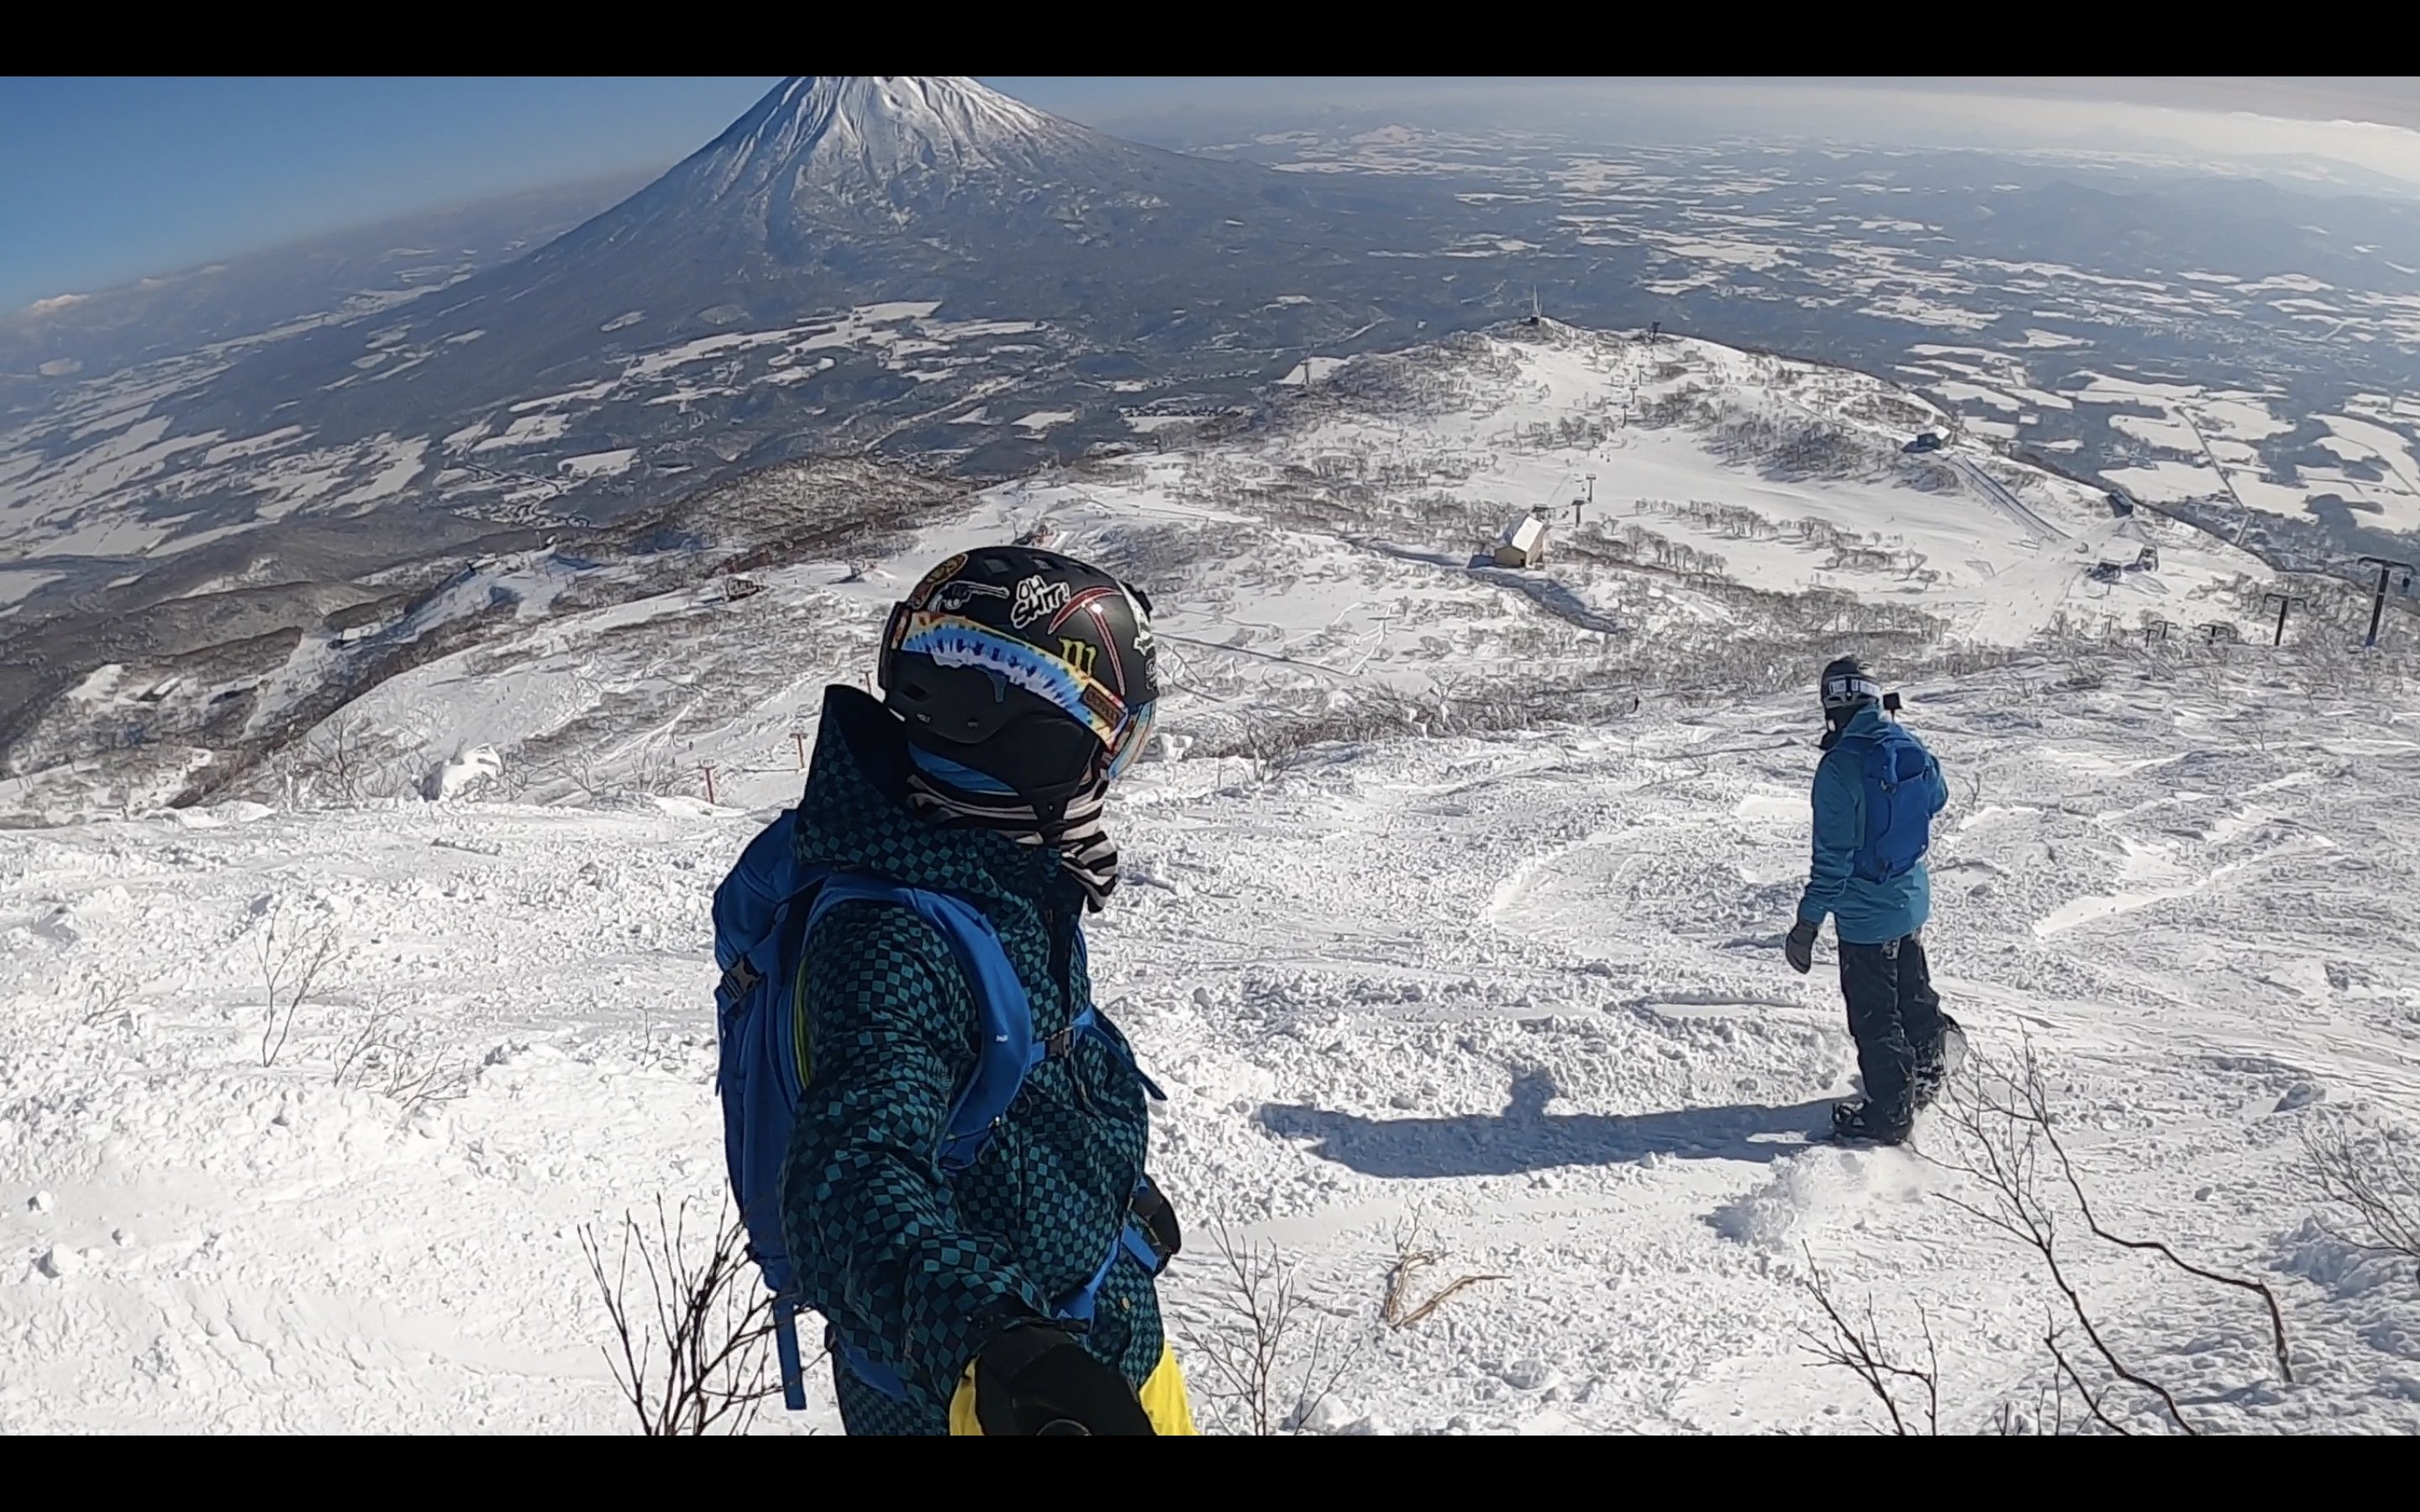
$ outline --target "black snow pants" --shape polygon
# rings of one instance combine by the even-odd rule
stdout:
[[[1916,1077],[1938,1074],[1944,1051],[1945,1026],[1938,996],[1931,986],[1919,931],[1881,945],[1838,943],[1839,966],[1849,1026],[1857,1047],[1867,1106],[1875,1124],[1902,1131],[1914,1121]]]

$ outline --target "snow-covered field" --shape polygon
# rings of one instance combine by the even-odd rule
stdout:
[[[1935,1115],[1912,1154],[1805,1145],[1854,1067],[1826,962],[1801,980],[1777,952],[1803,868],[1815,719],[1802,687],[1845,631],[1804,606],[1904,607],[1897,681],[1958,793],[1936,846],[1935,976],[1985,1058],[2033,1048],[2102,1222],[2276,1288],[2294,1341],[2292,1383],[2279,1376],[2257,1303],[2062,1230],[2061,1257],[2117,1350],[2208,1430],[2420,1428],[2420,1331],[2408,1275],[2325,1233],[2298,1134],[2321,1119],[2406,1128],[2420,1110],[2420,745],[2403,661],[2260,648],[2086,640],[2081,627],[2222,616],[2246,558],[2160,520],[2110,521],[2088,491],[1952,438],[1953,469],[1902,461],[1900,397],[1875,380],[1715,348],[1562,334],[1466,347],[1455,363],[1382,378],[1417,413],[1353,398],[1356,363],[1320,375],[1291,419],[1241,437],[999,486],[876,558],[764,570],[749,597],[686,589],[594,609],[555,607],[580,569],[543,554],[468,573],[453,595],[524,607],[480,642],[380,684],[342,717],[444,800],[333,807],[330,764],[255,802],[149,814],[131,778],[98,801],[40,779],[8,784],[23,827],[0,831],[0,1429],[606,1430],[627,1427],[578,1234],[666,1197],[708,1227],[722,1187],[708,964],[709,891],[758,824],[792,795],[824,684],[862,677],[889,602],[950,548],[1034,531],[1150,588],[1170,677],[1163,741],[1114,810],[1127,882],[1094,933],[1098,989],[1171,1098],[1156,1125],[1156,1165],[1193,1236],[1167,1293],[1213,1424],[1244,1422],[1201,1363],[1236,1321],[1214,1236],[1275,1249],[1326,1318],[1321,1431],[1830,1430],[1879,1421],[1855,1381],[1810,1365],[1808,1260],[1903,1353],[1931,1327],[1948,1430],[2040,1409],[2051,1291],[2026,1253],[1970,1215],[1972,1142]],[[1499,516],[1587,492],[1608,519],[1571,532],[1542,573],[1473,566]],[[1419,696],[1432,738],[1304,745],[1256,721],[1350,714],[1388,694]],[[1410,1224],[1441,1254],[1413,1292],[1483,1274],[1408,1329],[1375,1319]],[[1771,453],[1796,412],[1856,466],[1782,476]],[[1788,676],[1706,684],[1704,664],[1780,644]],[[2158,546],[2157,571],[2091,579],[2120,543]],[[1512,717],[1455,715],[1494,687],[1539,690]],[[1559,723],[1556,687],[1638,688]],[[837,1425],[825,1384],[768,1431]],[[2158,1428],[2156,1402],[2120,1391],[2104,1407],[2128,1427]]]
[[[455,504],[537,507],[576,483],[626,473],[642,463],[636,447],[554,456],[555,444],[613,403],[688,404],[701,397],[809,381],[854,352],[926,382],[980,363],[992,344],[1045,329],[1034,321],[936,319],[934,301],[894,301],[861,306],[786,327],[733,332],[632,351],[613,375],[570,390],[522,398],[444,436],[380,437],[323,446],[303,426],[288,424],[236,437],[217,428],[173,436],[177,402],[224,372],[229,352],[217,347],[104,376],[64,393],[52,412],[0,430],[0,544],[23,560],[87,555],[160,559],[298,515],[359,516],[419,485]],[[336,387],[384,380],[446,355],[482,332],[415,346],[408,323],[368,330],[365,353]],[[34,585],[0,581],[0,608],[13,603]],[[1032,415],[1019,423],[1042,429],[1074,415]],[[604,327],[608,332],[644,322],[636,310]]]
[[[1169,1093],[1155,1157],[1195,1240],[1168,1284],[1181,1349],[1228,1326],[1213,1222],[1280,1250],[1350,1355],[1317,1427],[1371,1431],[1843,1429],[1876,1421],[1854,1381],[1809,1365],[1807,1255],[1903,1346],[1925,1313],[1939,1343],[1946,1427],[1981,1428],[2005,1401],[2031,1411],[2051,1365],[2040,1343],[2052,1296],[2024,1253],[1956,1208],[1958,1141],[1934,1119],[1915,1154],[1802,1145],[1854,1067],[1826,964],[1797,979],[1776,950],[1803,859],[1811,712],[1800,698],[1704,709],[1658,705],[1600,729],[1314,748],[1283,762],[1148,762],[1116,807],[1128,882],[1094,933],[1100,990]],[[577,1229],[666,1197],[712,1207],[722,1180],[712,1072],[707,895],[763,813],[670,797],[599,808],[457,803],[281,814],[245,806],[0,836],[0,1429],[621,1430]],[[2409,1119],[2420,1103],[2419,746],[2410,716],[2257,685],[2269,663],[2220,657],[2187,668],[2122,661],[2098,687],[2027,667],[1911,687],[1909,717],[1940,748],[1959,793],[1937,846],[1936,976],[1983,1054],[2035,1044],[2102,1221],[2276,1288],[2295,1341],[2296,1383],[2278,1381],[2257,1304],[2073,1239],[2066,1257],[2114,1345],[2209,1430],[2420,1428],[2420,1332],[2408,1276],[2320,1233],[2296,1132],[2319,1116]],[[1373,1322],[1400,1226],[1416,1215],[1449,1253],[1433,1279],[1488,1273],[1410,1330]],[[266,1067],[263,952],[318,931],[341,942]],[[2129,1427],[2156,1428],[2154,1403],[2119,1393],[2109,1411]],[[777,804],[796,775],[760,772],[743,802]],[[339,1083],[338,1065],[367,1036],[391,1047]],[[821,1382],[809,1413],[767,1428],[835,1426]],[[459,1096],[410,1107],[417,1078]]]
[[[1032,510],[1067,501],[1104,508],[1209,498],[1249,510],[1254,495],[1308,477],[1374,515],[1364,535],[1406,546],[1404,516],[1441,500],[1473,507],[1497,527],[1534,509],[1551,510],[1577,548],[1556,576],[1593,609],[1640,620],[1636,574],[1593,574],[1580,560],[1592,540],[1641,529],[1699,555],[1690,559],[1650,543],[1632,559],[1780,594],[1822,587],[1938,616],[1946,638],[1994,644],[2019,644],[2061,620],[2131,629],[2143,615],[2179,616],[2220,580],[2267,574],[2256,558],[2149,517],[2115,517],[2102,490],[2009,459],[1961,431],[1944,452],[1908,457],[1900,449],[1919,430],[1951,424],[1930,401],[1867,375],[1691,340],[1579,331],[1550,323],[1462,343],[1441,360],[1363,358],[1321,376],[1344,386],[1334,409],[1299,414],[1262,438],[1176,452],[1080,487],[1023,493]],[[2152,546],[2160,570],[2096,580],[2098,563],[2131,564]]]
[[[2144,511],[2121,519],[2094,488],[2012,460],[1953,428],[1945,450],[1911,457],[1901,445],[1943,418],[1929,402],[1873,377],[1691,341],[1579,331],[1550,323],[1328,366],[1269,423],[1230,436],[1040,474],[991,488],[904,541],[845,563],[801,563],[765,578],[775,592],[734,608],[669,594],[602,613],[554,614],[556,596],[604,576],[644,577],[646,563],[599,567],[548,551],[472,564],[458,583],[376,633],[381,644],[442,632],[504,598],[516,604],[514,629],[378,687],[352,712],[404,736],[413,782],[462,744],[563,747],[584,720],[611,727],[576,754],[581,764],[778,764],[823,674],[855,653],[898,593],[948,550],[1034,531],[1142,581],[1158,599],[1181,695],[1203,732],[1232,747],[1253,717],[1303,715],[1376,689],[1449,702],[1760,657],[1767,678],[1810,629],[1881,637],[1895,649],[2006,651],[2049,632],[2130,636],[2153,620],[2253,639],[2236,586],[2272,576],[2256,557]],[[21,740],[0,809],[36,817],[166,802],[197,765],[161,742],[105,779],[52,753],[82,737],[90,708],[124,706],[139,723],[148,699],[170,696],[205,710],[221,696],[253,694],[249,729],[271,729],[342,671],[354,630],[305,632],[280,669],[179,679],[172,696],[156,691],[165,672],[134,669],[95,692],[55,740],[39,729]],[[1484,557],[1501,530],[1536,509],[1556,517],[1542,569],[1497,569]]]

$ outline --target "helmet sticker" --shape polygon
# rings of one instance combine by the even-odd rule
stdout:
[[[1093,586],[1074,594],[1055,614],[1047,629],[1055,634],[1078,611],[1089,611],[1097,623],[1102,619],[1104,603],[1123,596],[1132,609],[1133,596],[1115,587]],[[1129,689],[1129,680],[1119,651],[1117,635],[1105,622],[1096,625],[1099,646],[1107,654],[1110,671],[1122,694]],[[1146,619],[1138,610],[1133,616],[1137,630],[1134,645],[1148,659],[1150,656],[1150,637]],[[1088,670],[1092,663],[1091,648],[1086,646],[1084,663]]]
[[[923,609],[938,589],[963,569],[969,559],[967,553],[956,553],[935,567],[920,581],[908,596],[908,602],[916,608]]]
[[[1116,590],[1103,585],[1087,588],[1068,598],[1058,609],[1049,623],[1048,629],[1055,633],[1078,610],[1095,606],[1099,600],[1114,595]]]
[[[954,612],[962,609],[977,596],[1006,599],[1011,596],[1009,591],[997,585],[972,580],[955,580],[944,584],[932,600],[931,608],[941,612]]]
[[[1133,609],[1134,630],[1133,642],[1138,652],[1149,662],[1155,656],[1154,637],[1149,621],[1149,609],[1140,594],[1127,588],[1126,594]]]
[[[1024,579],[1016,584],[1010,616],[1012,625],[1018,629],[1026,628],[1036,620],[1063,609],[1071,596],[1068,585],[1063,581],[1054,581],[1037,574]]]

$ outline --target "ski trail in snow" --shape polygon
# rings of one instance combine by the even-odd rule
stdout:
[[[2033,932],[2039,936],[2045,936],[2109,917],[2125,914],[2165,902],[2194,896],[2220,883],[2267,864],[2304,853],[2335,848],[2325,837],[2310,837],[2285,842],[2257,856],[2223,865],[2180,887],[2076,898],[2036,921]]]
[[[2047,542],[2065,541],[2066,533],[2045,520],[2035,511],[1968,458],[1953,454],[1944,454],[1954,467],[1992,502],[2039,539]]]

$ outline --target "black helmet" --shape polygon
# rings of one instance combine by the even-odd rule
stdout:
[[[1061,553],[1006,545],[952,556],[930,572],[891,613],[878,667],[886,705],[902,718],[914,745],[1005,783],[1036,807],[1063,804],[1127,769],[1149,737],[1158,693],[1147,597],[1109,574]]]
[[[1844,656],[1832,661],[1823,670],[1820,683],[1820,695],[1823,706],[1828,712],[1853,709],[1866,703],[1878,703],[1882,697],[1881,686],[1869,676],[1854,656]]]

